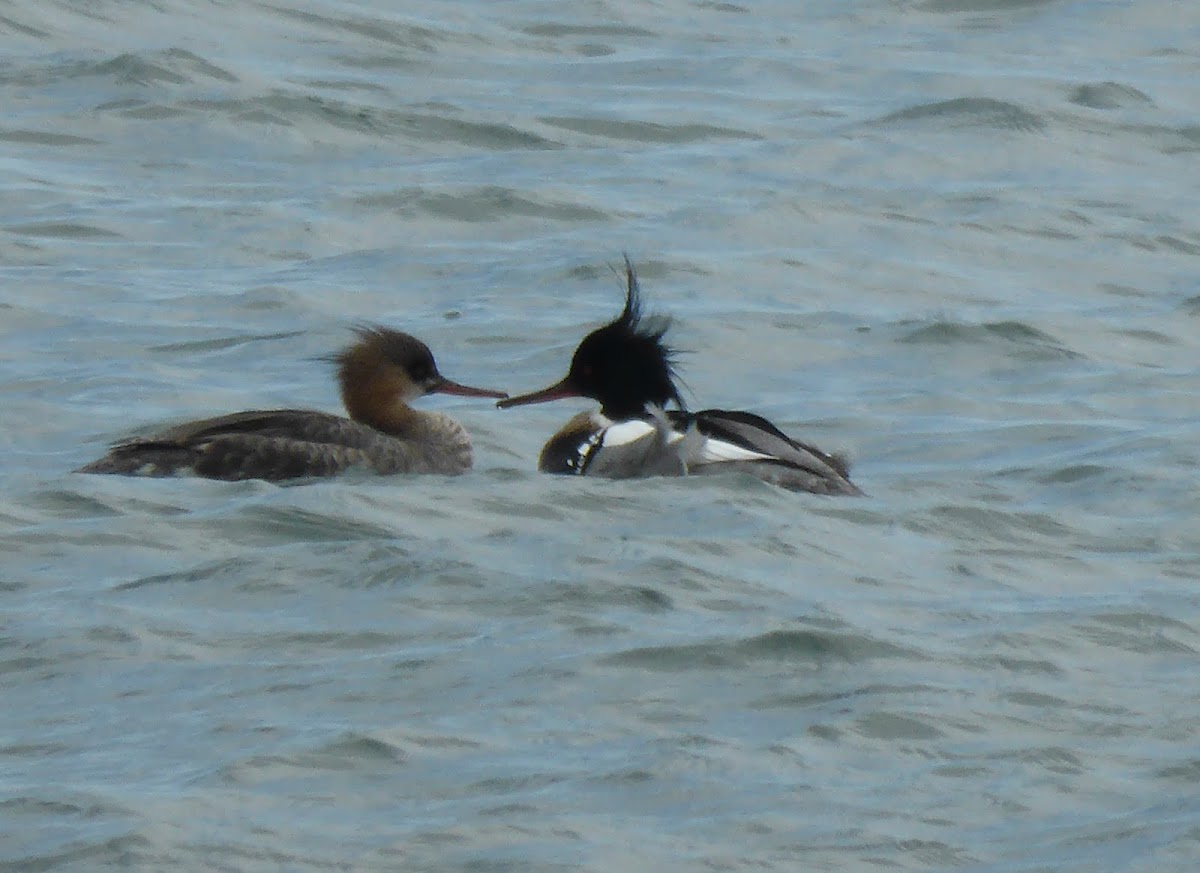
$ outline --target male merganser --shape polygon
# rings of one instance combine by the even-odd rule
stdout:
[[[327,360],[337,364],[341,396],[350,419],[319,411],[294,409],[246,411],[182,424],[149,436],[119,442],[103,457],[78,472],[152,476],[168,476],[183,473],[224,480],[264,479],[273,481],[299,477],[329,476],[355,466],[383,474],[408,473],[460,474],[472,466],[472,448],[468,434],[458,422],[443,413],[416,411],[407,403],[430,392],[501,399],[508,394],[454,383],[441,375],[427,345],[406,333],[374,325],[356,329],[358,341]]]
[[[850,481],[846,459],[788,437],[767,420],[747,412],[712,409],[689,413],[675,384],[673,352],[663,341],[670,319],[643,318],[638,281],[632,263],[626,258],[627,295],[624,309],[617,319],[587,335],[576,349],[567,376],[549,388],[497,402],[501,408],[578,396],[600,401],[600,410],[577,414],[545,444],[538,462],[542,472],[622,478],[649,475],[680,475],[743,471],[785,488],[827,495],[862,495],[861,490]],[[673,402],[678,408],[666,412],[666,405]]]

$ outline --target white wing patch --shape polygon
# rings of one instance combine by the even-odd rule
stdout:
[[[684,431],[676,430],[661,409],[650,407],[650,420],[636,419],[618,422],[609,422],[599,415],[594,418],[606,421],[607,425],[580,446],[578,469],[586,468],[592,455],[606,449],[618,450],[623,447],[632,447],[636,444],[643,444],[646,455],[640,462],[646,466],[644,474],[664,465],[673,469],[677,466],[685,475],[688,467],[722,463],[772,460],[774,456],[742,447],[731,442],[702,435],[694,425]]]
[[[690,459],[695,464],[741,461],[771,460],[772,456],[744,448],[726,441],[709,438],[705,440],[695,456]]]
[[[675,430],[669,419],[659,408],[651,407],[647,410],[650,415],[649,420],[635,419],[615,422],[598,413],[592,416],[592,424],[600,428],[579,445],[577,460],[567,465],[579,474],[595,475],[613,478],[624,478],[649,475],[686,475],[687,463],[683,456],[688,451],[689,437],[694,432],[684,433]]]
[[[655,423],[641,420],[631,420],[611,425],[602,432],[601,447],[615,447],[630,444],[653,435],[662,430]],[[669,446],[683,440],[684,434],[673,430],[664,442]]]

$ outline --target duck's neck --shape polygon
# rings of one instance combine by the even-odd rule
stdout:
[[[387,434],[401,436],[409,433],[419,426],[422,414],[394,394],[388,395],[369,384],[342,386],[342,400],[349,415],[352,419]]]
[[[614,422],[625,421],[649,417],[648,403],[635,401],[621,400],[622,401],[602,403],[600,411],[602,415]]]

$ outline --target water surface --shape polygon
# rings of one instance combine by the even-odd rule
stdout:
[[[0,13],[0,256],[2,629],[0,864],[6,870],[762,870],[1193,871],[1200,856],[1195,675],[1200,636],[1196,421],[1200,254],[1194,175],[1200,143],[1200,12],[1168,0],[1132,4],[949,0],[912,3],[440,3],[415,11],[375,2],[166,2],[11,4]],[[383,322],[425,338],[449,377],[523,392],[559,378],[579,337],[620,310],[622,251],[637,262],[649,308],[670,315],[691,404],[754,410],[824,447],[852,452],[861,501],[794,495],[739,476],[629,482],[569,481],[533,471],[540,443],[583,403],[499,411],[469,398],[429,398],[475,435],[477,468],[460,479],[352,476],[306,485],[135,480],[72,474],[118,437],[197,416],[275,405],[338,409],[326,356],[360,321]]]

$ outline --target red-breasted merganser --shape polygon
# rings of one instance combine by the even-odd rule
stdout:
[[[328,360],[337,364],[342,399],[350,419],[320,411],[292,409],[247,411],[182,424],[143,438],[134,438],[115,444],[106,456],[82,468],[79,472],[153,476],[189,474],[220,480],[264,479],[274,481],[292,478],[334,475],[354,466],[382,474],[411,473],[459,474],[472,467],[472,448],[468,434],[457,421],[440,412],[422,412],[409,407],[409,401],[433,393],[503,399],[507,393],[462,385],[443,378],[427,345],[409,334],[374,325],[356,329],[358,341]]]
[[[539,459],[539,470],[552,473],[623,478],[651,475],[680,475],[743,471],[785,488],[827,495],[862,495],[861,490],[850,481],[846,459],[790,438],[767,420],[747,412],[712,409],[689,413],[677,388],[672,350],[663,341],[670,319],[643,317],[638,281],[632,264],[626,257],[627,297],[619,318],[587,335],[576,349],[567,376],[549,388],[497,402],[500,408],[580,396],[600,401],[600,410],[577,414],[545,444]],[[667,403],[674,403],[677,408],[666,412]]]

